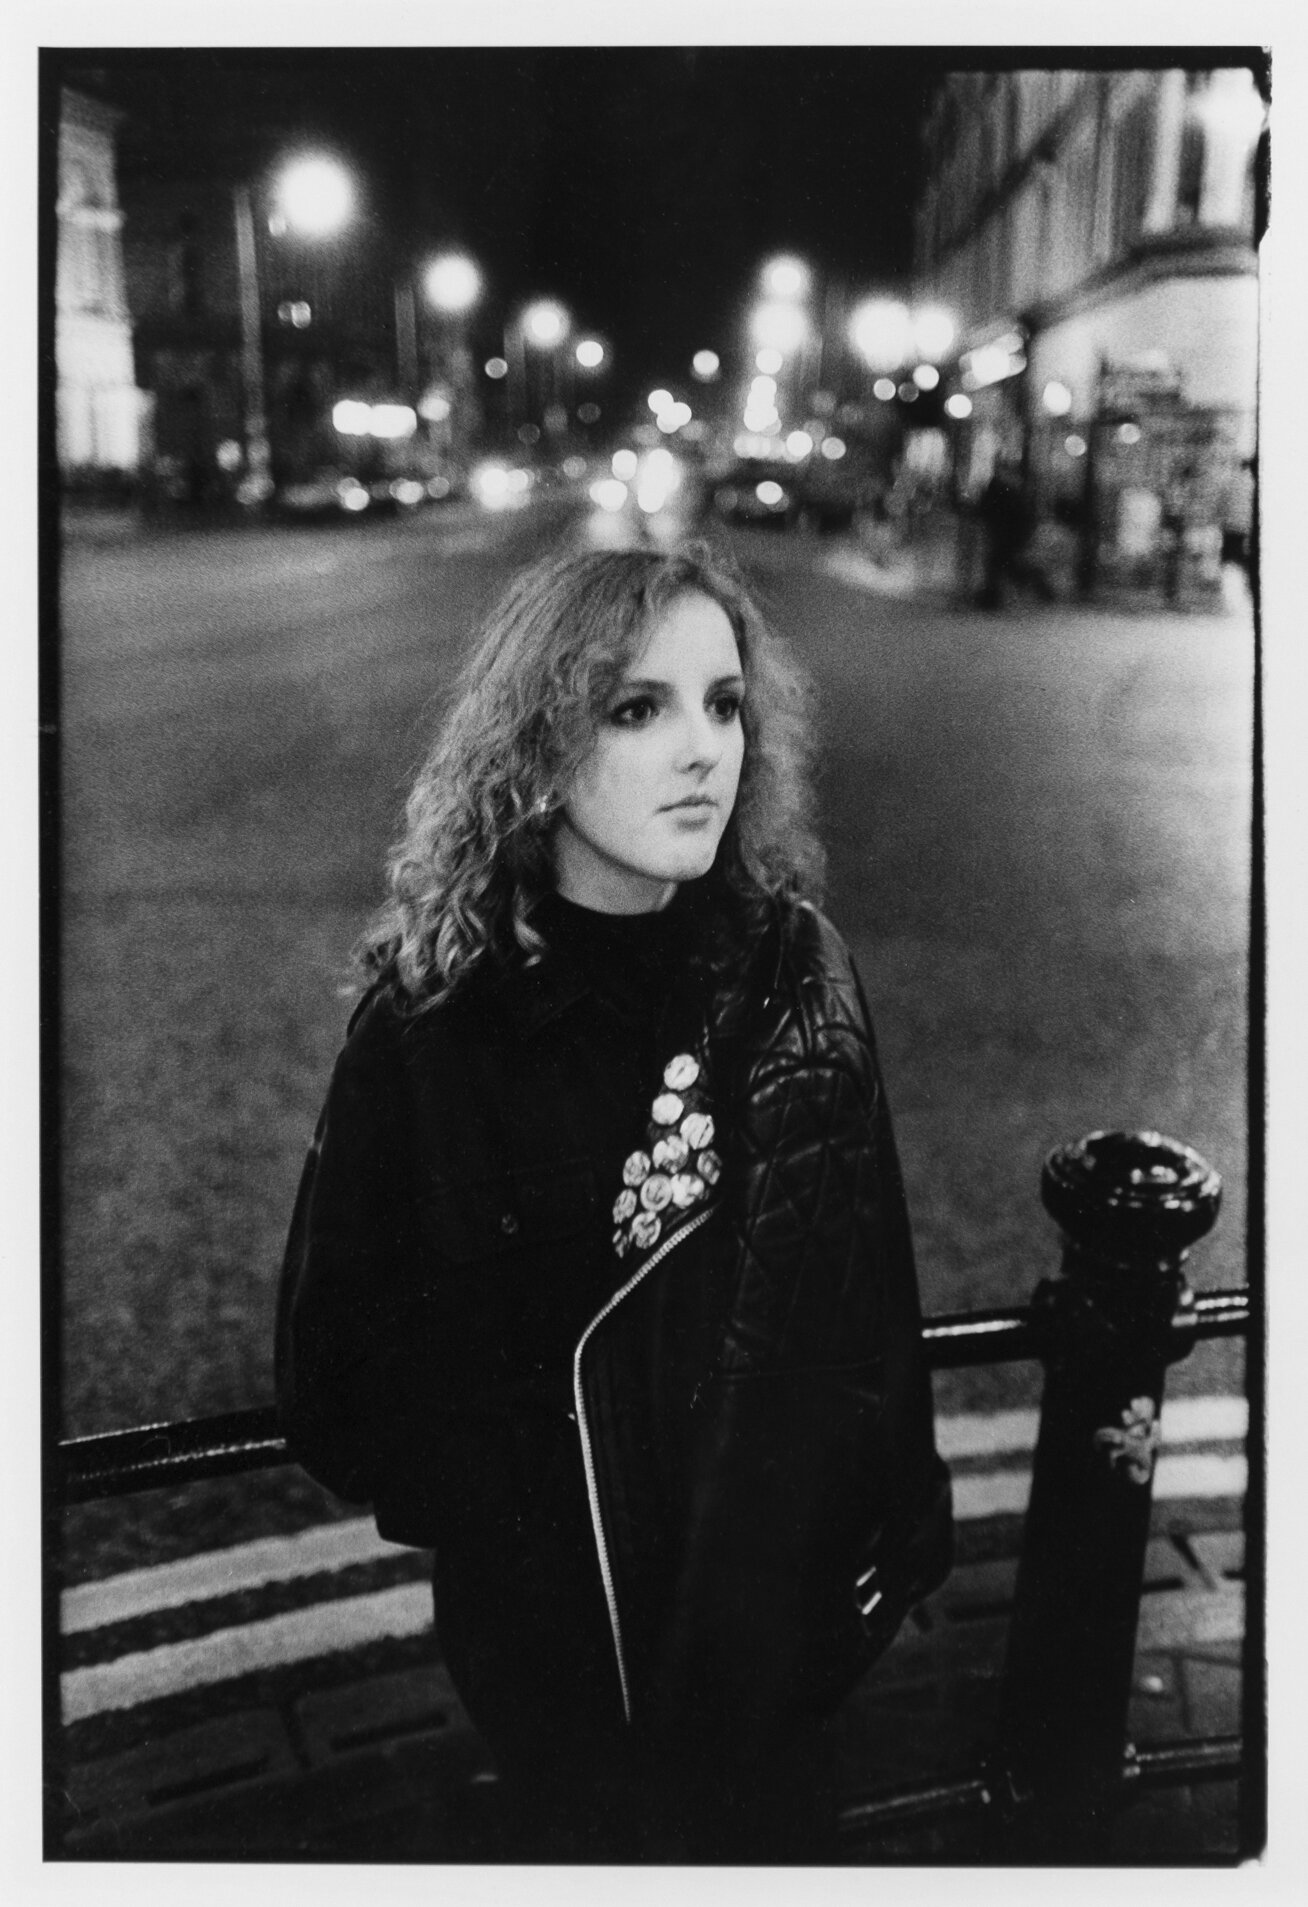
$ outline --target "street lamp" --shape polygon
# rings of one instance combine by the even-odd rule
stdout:
[[[771,297],[779,299],[796,299],[804,297],[808,293],[810,278],[808,267],[799,259],[788,254],[772,259],[763,269],[761,276],[764,289]]]
[[[242,370],[248,494],[255,505],[263,502],[271,488],[271,451],[268,432],[262,334],[262,305],[251,185],[241,182],[232,187],[239,290]],[[354,187],[349,175],[338,162],[326,156],[306,155],[284,166],[275,183],[269,228],[276,236],[292,228],[311,239],[328,236],[349,220],[354,204]]]

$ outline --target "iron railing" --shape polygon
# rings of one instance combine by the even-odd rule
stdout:
[[[921,1782],[879,1793],[844,1808],[840,1829],[846,1846],[912,1827],[972,1816],[986,1823],[1004,1857],[1068,1859],[1096,1853],[1118,1805],[1148,1788],[1239,1777],[1244,1767],[1241,1738],[1223,1736],[1137,1750],[1125,1738],[1165,1372],[1200,1340],[1247,1335],[1253,1314],[1247,1289],[1194,1295],[1182,1270],[1189,1248],[1213,1226],[1220,1199],[1220,1179],[1194,1150],[1154,1134],[1098,1133],[1049,1155],[1041,1192],[1065,1239],[1061,1275],[1040,1282],[1029,1306],[931,1317],[921,1329],[925,1356],[934,1370],[1032,1358],[1044,1362],[1045,1386],[1008,1643],[996,1740],[983,1766],[955,1779]],[[273,1407],[75,1438],[57,1446],[54,1487],[58,1502],[69,1505],[276,1466],[291,1460]]]

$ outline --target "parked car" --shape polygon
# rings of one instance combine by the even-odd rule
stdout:
[[[784,529],[796,522],[801,502],[794,466],[757,460],[739,462],[712,486],[711,507],[724,521],[745,525]]]

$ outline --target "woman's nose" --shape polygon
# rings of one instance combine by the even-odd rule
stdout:
[[[688,767],[712,766],[720,756],[723,742],[723,730],[707,711],[690,710],[687,715],[679,748],[679,764]]]

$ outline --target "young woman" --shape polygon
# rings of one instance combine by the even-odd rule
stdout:
[[[345,1499],[372,1504],[383,1537],[434,1550],[438,1639],[456,1686],[497,1761],[518,1859],[816,1859],[830,1805],[828,1716],[949,1563],[949,1484],[936,1454],[906,1207],[865,1004],[846,946],[812,903],[821,867],[809,820],[804,699],[792,668],[735,577],[706,547],[565,556],[523,575],[493,615],[408,803],[408,828],[391,859],[390,898],[365,949],[370,985],[352,1020],[303,1177],[283,1273],[277,1344],[278,1393],[291,1448],[311,1474]]]

